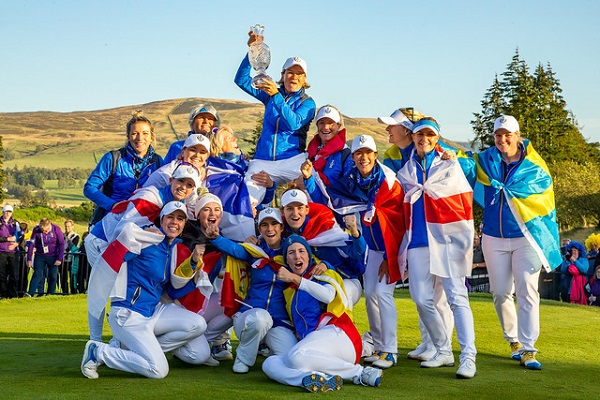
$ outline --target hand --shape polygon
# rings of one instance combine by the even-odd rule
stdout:
[[[57,260],[56,260],[53,265],[55,266],[59,266],[62,262],[63,261]]]
[[[14,242],[8,245],[8,250],[11,251],[18,247],[18,243]]]
[[[320,262],[316,265],[315,265],[311,271],[310,275],[313,276],[313,275],[316,276],[322,275],[328,268],[326,264],[322,262]]]
[[[294,282],[295,280],[295,276],[297,276],[284,267],[281,267],[278,272],[277,274],[277,278],[282,281],[287,283]]]
[[[590,303],[591,302],[595,302],[596,300],[596,296],[591,295],[589,298]]]
[[[147,227],[143,230],[157,234],[162,234],[162,232],[158,229],[154,227]]]
[[[263,170],[259,171],[261,172],[256,173],[251,176],[252,180],[258,185],[267,188],[272,188],[274,184],[273,180],[267,172]]]
[[[301,165],[300,169],[303,179],[307,179],[311,177],[313,168],[312,162],[308,159]]]
[[[297,189],[301,190],[306,191],[306,188],[304,184],[304,180],[302,175],[298,176],[293,182]]]
[[[216,225],[209,225],[204,232],[206,237],[210,239],[215,239],[220,235],[220,231],[218,226]]]
[[[260,241],[257,236],[251,235],[253,236],[250,236],[243,241],[246,243],[251,243],[249,244],[259,245]]]
[[[206,246],[205,244],[196,244],[193,251],[192,260],[197,263],[201,260],[205,252]]]
[[[444,150],[441,157],[442,160],[455,160],[457,159],[457,155],[456,154],[453,150]]]
[[[32,267],[32,262],[31,261],[27,261],[27,266],[30,270]]]
[[[249,38],[247,42],[248,47],[249,46],[253,43],[259,40],[259,36],[258,36],[252,31],[250,31],[248,32]]]
[[[387,282],[389,275],[389,270],[388,261],[383,259],[380,265],[378,273],[379,281],[380,283],[385,277],[386,282]]]
[[[10,236],[6,238],[6,241],[9,242],[16,242],[16,237],[14,236]]]
[[[343,216],[343,220],[346,226],[346,227],[354,238],[358,238],[360,235],[360,233],[357,226],[357,222],[356,215],[354,214],[351,214]]]
[[[273,96],[277,94],[279,92],[278,89],[277,83],[275,81],[268,79],[261,79],[261,82],[257,85],[257,89],[261,90],[268,94],[269,96]]]

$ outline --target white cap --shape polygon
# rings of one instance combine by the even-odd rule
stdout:
[[[2,212],[6,212],[8,211],[12,212],[13,211],[13,207],[9,204],[8,204],[3,207]]]
[[[306,75],[307,73],[307,63],[302,58],[298,57],[289,57],[285,62],[282,68],[282,71],[286,71],[289,68],[295,65],[296,65],[300,66],[303,70]]]
[[[316,118],[316,122],[323,118],[329,118],[332,120],[336,123],[340,123],[341,119],[341,117],[339,113],[335,108],[328,106],[323,106],[318,110]]]
[[[202,208],[207,204],[212,202],[216,203],[220,206],[222,207],[222,203],[219,197],[213,194],[209,193],[206,194],[198,198],[195,207],[195,213],[197,217]]]
[[[383,124],[390,125],[401,125],[408,129],[412,131],[414,124],[403,114],[401,110],[398,109],[392,113],[390,117],[378,117],[378,121]]]
[[[220,117],[216,109],[212,105],[207,103],[208,104],[198,104],[190,113],[188,118],[188,122],[191,129],[195,117],[202,113],[207,113],[211,115],[216,119],[214,125],[218,127],[220,123]]]
[[[193,166],[187,162],[183,162],[175,169],[171,177],[175,179],[188,178],[192,179],[196,188],[200,186],[200,180],[198,170]]]
[[[494,123],[494,133],[499,129],[505,129],[512,133],[513,132],[519,132],[519,125],[517,121],[513,116],[507,115],[502,115],[498,117]]]
[[[374,140],[371,136],[367,135],[362,135],[355,137],[352,142],[351,153],[353,153],[360,149],[365,148],[367,148],[373,151],[373,152],[377,152],[377,148]]]
[[[281,204],[283,208],[291,203],[297,202],[302,204],[306,206],[308,205],[308,199],[306,194],[302,190],[296,189],[292,189],[285,192],[284,193],[281,198]]]
[[[186,206],[182,202],[176,201],[171,201],[164,205],[160,213],[160,216],[161,220],[164,215],[169,215],[173,213],[178,210],[182,212],[186,218],[187,220],[187,211]]]
[[[197,145],[202,145],[206,150],[210,151],[210,140],[205,136],[201,134],[190,134],[186,139],[184,143],[183,148],[188,148]]]
[[[279,210],[275,208],[268,207],[260,211],[258,218],[258,225],[260,225],[263,220],[269,218],[271,218],[281,224],[283,223],[282,220],[281,214]]]

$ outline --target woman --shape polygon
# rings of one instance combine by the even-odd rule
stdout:
[[[580,243],[572,240],[566,247],[565,259],[560,266],[560,272],[562,276],[562,280],[561,285],[568,294],[570,303],[587,305],[587,296],[585,291],[585,287],[587,279],[586,275],[589,267],[589,263],[586,257],[585,247]]]
[[[297,335],[300,340],[287,354],[272,356],[266,359],[262,366],[263,370],[270,378],[287,385],[303,387],[312,392],[319,392],[341,389],[343,379],[351,380],[356,384],[379,386],[383,371],[372,367],[364,367],[359,364],[362,351],[361,339],[350,315],[350,304],[346,295],[341,276],[332,270],[328,270],[320,275],[311,275],[312,270],[316,265],[311,248],[303,237],[293,234],[284,240],[283,251],[286,268],[280,268],[277,275],[278,279],[290,285],[285,291],[288,311]]]
[[[350,149],[346,146],[346,132],[342,116],[336,108],[330,105],[326,105],[318,109],[316,119],[317,133],[308,144],[308,159],[302,164],[301,169],[304,187],[311,195],[312,201],[323,203],[323,196],[316,191],[317,187],[324,192],[323,185],[330,185],[349,172],[353,165]],[[313,176],[313,169],[317,174]]]
[[[345,215],[360,212],[362,232],[368,247],[366,268],[363,277],[367,313],[375,352],[367,362],[372,361],[374,366],[385,369],[397,364],[397,312],[394,300],[395,283],[401,279],[398,257],[399,247],[404,235],[403,194],[401,186],[392,170],[377,161],[377,149],[374,139],[368,135],[361,135],[354,138],[351,148],[354,165],[348,174],[327,188],[328,206],[340,215]]]
[[[399,172],[398,177],[404,190],[406,237],[401,250],[402,261],[408,261],[409,286],[411,297],[417,306],[419,315],[437,351],[433,357],[421,363],[421,367],[432,368],[454,365],[451,343],[451,339],[440,314],[434,304],[434,282],[439,278],[454,318],[459,343],[461,347],[460,364],[456,374],[457,378],[470,379],[476,375],[475,359],[476,355],[473,315],[469,304],[468,293],[465,283],[466,277],[470,275],[472,266],[472,249],[474,230],[472,204],[472,190],[457,160],[442,160],[442,149],[438,146],[439,126],[433,118],[425,117],[414,124],[412,135],[415,147],[411,157]]]
[[[600,266],[595,268],[593,277],[590,279],[589,286],[589,291],[590,295],[588,299],[589,301],[589,305],[594,306],[600,306]]]
[[[251,84],[252,79],[250,75],[251,67],[247,54],[239,66],[234,82],[244,91],[260,101],[265,105],[262,131],[257,142],[254,159],[250,162],[246,179],[252,201],[257,204],[261,204],[266,190],[254,183],[252,175],[263,170],[267,172],[273,180],[278,185],[292,181],[298,177],[298,172],[302,163],[306,160],[305,150],[309,126],[315,114],[316,106],[315,101],[304,92],[311,86],[306,83],[307,67],[306,61],[298,57],[292,57],[287,59],[283,66],[280,79],[277,83],[272,80],[264,80],[254,88]],[[253,32],[249,32],[248,46],[253,43],[259,38]]]
[[[223,204],[223,218],[221,224],[223,235],[232,240],[240,242],[251,236],[256,235],[254,218],[256,213],[256,204],[252,202],[246,180],[247,162],[237,145],[237,141],[231,128],[223,125],[211,138],[211,156],[208,160],[206,186],[211,193],[219,197]],[[252,178],[254,184],[266,188],[266,193],[262,203],[266,205],[272,201],[276,188],[268,173],[261,171],[254,174]]]
[[[168,374],[169,366],[163,351],[172,351],[180,348],[203,333],[206,327],[204,320],[199,316],[173,304],[159,304],[166,284],[175,276],[191,278],[186,272],[193,272],[197,263],[201,263],[201,251],[195,251],[189,259],[190,252],[177,237],[181,234],[187,218],[186,207],[182,202],[174,201],[166,204],[160,212],[160,232],[153,229],[144,233],[153,237],[154,244],[143,248],[139,254],[129,253],[120,256],[127,264],[126,286],[122,298],[112,302],[109,321],[114,337],[123,347],[115,347],[92,339],[86,343],[81,366],[82,373],[89,379],[98,379],[97,367],[103,364],[111,368],[143,375],[149,378],[163,378]]]
[[[538,280],[542,266],[548,270],[556,268],[562,262],[559,246],[558,226],[556,222],[552,179],[545,163],[527,140],[522,140],[518,122],[511,115],[501,115],[494,123],[494,146],[475,156],[477,167],[477,181],[484,185],[484,204],[482,245],[490,281],[490,289],[493,294],[494,304],[505,338],[510,344],[511,356],[528,369],[539,370],[543,365],[535,358],[537,351],[535,344],[540,333]],[[516,291],[518,312],[513,299],[513,286]]]
[[[84,195],[97,205],[89,225],[97,223],[117,202],[128,199],[137,188],[142,187],[150,175],[162,165],[163,159],[156,153],[152,144],[155,140],[154,128],[149,119],[144,116],[141,110],[136,110],[126,125],[127,141],[126,146],[120,149],[106,153],[101,159],[88,178],[84,186]]]
[[[33,268],[33,274],[27,294],[31,297],[35,294],[36,289],[41,290],[37,295],[43,295],[43,290],[38,288],[40,285],[43,289],[44,272],[47,267],[48,271],[48,294],[55,294],[57,278],[58,267],[63,261],[65,251],[64,236],[62,231],[58,225],[52,224],[48,218],[43,218],[38,225],[32,231],[31,239],[31,244],[28,248],[27,255],[27,265],[29,269]],[[35,249],[35,258],[33,256]]]

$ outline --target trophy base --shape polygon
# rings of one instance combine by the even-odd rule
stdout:
[[[271,77],[268,75],[264,73],[259,73],[252,79],[251,84],[251,86],[257,90],[257,86],[263,84],[267,81],[273,81]]]

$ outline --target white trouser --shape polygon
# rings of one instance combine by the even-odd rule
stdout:
[[[293,157],[287,159],[274,161],[255,159],[249,161],[248,167],[244,179],[247,186],[250,198],[252,203],[261,204],[266,192],[266,188],[258,185],[251,179],[252,175],[263,170],[268,173],[276,186],[288,183],[296,179],[301,175],[300,168],[307,158],[307,153],[301,153]]]
[[[204,334],[206,330],[207,324],[203,317],[186,309],[179,305],[172,303],[167,304],[159,304],[163,309],[159,315],[154,328],[154,332],[162,349],[163,352],[172,352],[182,361],[192,364],[202,364],[207,361],[210,356],[210,347]]]
[[[442,319],[444,327],[451,342],[454,328],[454,322],[453,315],[447,300],[440,277],[435,276],[434,281],[434,305]],[[418,319],[418,324],[421,336],[421,343],[428,348],[435,347],[427,330],[420,317]]]
[[[92,234],[89,234],[85,240],[86,255],[89,263],[93,270],[97,262],[108,245],[108,243]],[[105,311],[103,310],[99,318],[97,318],[88,312],[88,322],[90,333],[90,339],[96,341],[102,341],[102,336]],[[88,291],[90,286],[88,281]]]
[[[359,301],[362,295],[362,287],[360,281],[357,279],[344,279],[343,281],[347,297],[350,305],[350,309]]]
[[[283,384],[294,386],[301,386],[302,378],[314,372],[331,375],[338,375],[348,380],[360,375],[363,368],[360,364],[355,364],[356,355],[354,346],[348,336],[340,329],[332,325],[328,325],[322,328],[312,332],[294,346],[287,354],[270,356],[264,361],[262,368],[266,375],[272,379]],[[330,345],[335,342],[335,346]]]
[[[369,249],[368,252],[366,269],[363,277],[367,316],[368,316],[370,330],[373,340],[375,350],[392,353],[397,353],[397,311],[394,299],[395,282],[388,284],[385,278],[380,282],[378,275],[379,268],[383,258],[383,252],[375,251]]]
[[[268,311],[258,308],[253,308],[242,313],[238,312],[233,317],[233,325],[235,333],[239,340],[239,344],[236,350],[236,359],[238,359],[246,365],[251,367],[255,363],[260,343],[264,341],[267,345],[273,354],[285,354],[298,342],[292,330],[281,326],[277,327],[273,327],[273,321]]]
[[[434,345],[439,352],[446,354],[452,354],[451,339],[446,330],[441,316],[434,305],[434,283],[436,276],[429,271],[430,255],[428,247],[420,247],[407,250],[409,269],[409,286],[411,297],[417,306],[418,313],[429,334]],[[460,362],[469,357],[475,361],[476,353],[473,315],[470,308],[467,289],[465,283],[465,277],[448,278],[439,277],[448,302],[452,311],[458,339],[461,349]]]
[[[229,337],[227,330],[231,328],[233,324],[232,318],[229,317],[224,314],[224,309],[220,304],[220,293],[212,293],[209,298],[206,308],[202,314],[207,323],[207,329],[205,333],[206,338],[210,343],[217,344],[223,344]]]
[[[542,264],[537,254],[526,238],[499,238],[483,235],[482,246],[489,276],[490,290],[493,295],[494,304],[505,338],[509,342],[520,342],[523,346],[523,350],[536,352],[535,344],[539,336],[540,331],[539,310],[540,299],[538,289],[540,269]],[[514,304],[513,287],[516,293],[518,312]]]

